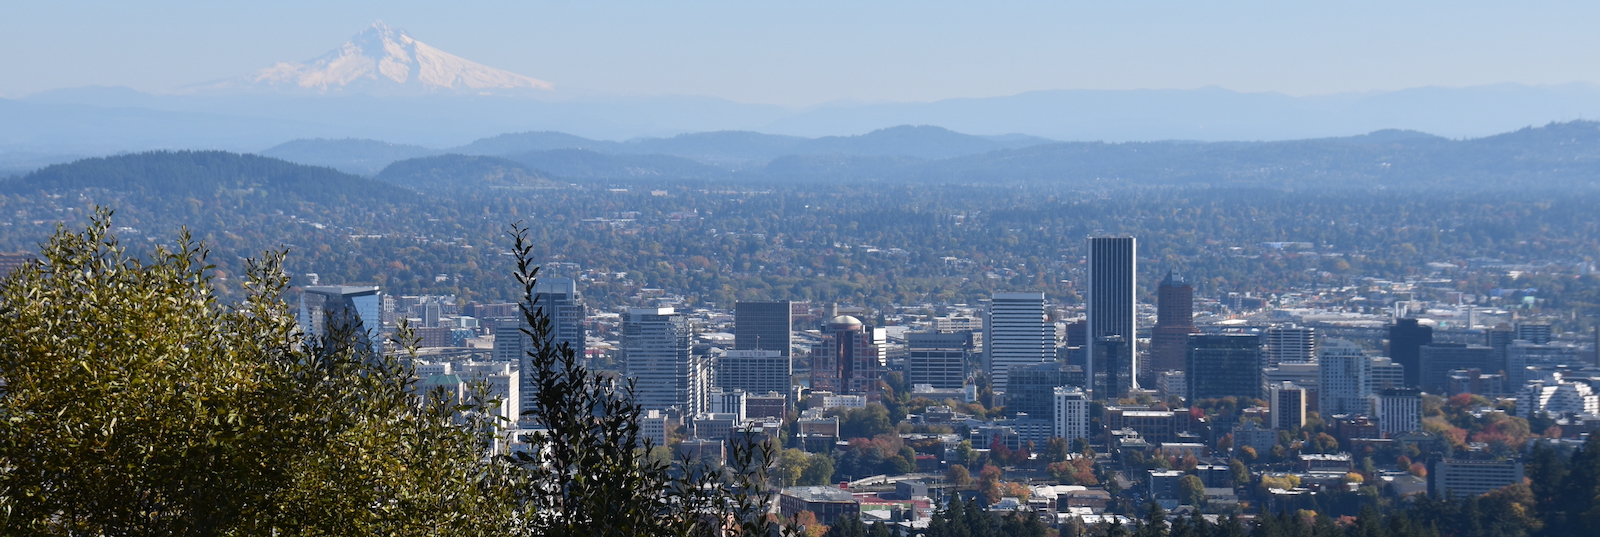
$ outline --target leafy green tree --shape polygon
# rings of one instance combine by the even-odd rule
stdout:
[[[304,339],[282,295],[287,283],[280,253],[270,253],[247,264],[244,300],[231,305],[218,301],[206,248],[183,233],[173,249],[158,247],[144,260],[128,252],[111,233],[110,211],[98,211],[84,231],[73,234],[61,226],[39,254],[40,262],[14,271],[0,286],[0,377],[9,383],[0,403],[0,533],[11,535],[485,535],[504,533],[513,501],[503,483],[509,467],[480,456],[494,429],[483,399],[459,400],[440,391],[417,397],[408,365],[365,344],[359,323],[329,322],[327,338]]]
[[[835,472],[832,458],[826,454],[812,454],[797,483],[801,485],[822,485],[829,484]]]
[[[1185,504],[1190,505],[1199,506],[1204,503],[1205,496],[1204,485],[1198,476],[1192,475],[1183,475],[1179,480],[1178,484],[1180,501]]]
[[[1229,463],[1229,473],[1235,488],[1240,488],[1247,487],[1251,481],[1251,477],[1249,469],[1247,465],[1238,459],[1232,459]]]

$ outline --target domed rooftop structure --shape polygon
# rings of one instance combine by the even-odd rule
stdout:
[[[828,319],[827,324],[831,327],[836,329],[841,328],[846,329],[857,328],[863,325],[862,321],[856,317],[845,315],[841,315]]]

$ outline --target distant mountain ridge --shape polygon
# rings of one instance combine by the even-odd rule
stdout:
[[[415,193],[376,181],[324,167],[302,165],[264,156],[216,151],[157,151],[143,153],[83,159],[49,166],[22,176],[0,180],[0,192],[22,194],[80,189],[100,189],[177,200],[187,197],[209,198],[224,193],[241,197],[257,197],[273,201],[381,200],[386,201],[416,201]]]
[[[622,142],[594,140],[559,132],[534,132],[512,133],[481,139],[460,147],[440,150],[369,140],[296,140],[267,149],[262,154],[302,163],[329,166],[354,173],[373,174],[389,162],[446,153],[506,157],[558,150],[578,150],[611,155],[660,155],[685,159],[730,170],[757,167],[779,157],[802,155],[831,155],[901,157],[920,159],[939,159],[1051,143],[1055,141],[1029,136],[990,137],[967,135],[932,126],[897,126],[857,136],[833,136],[814,139],[740,131],[724,131],[686,134],[665,138],[646,138]]]
[[[1032,183],[1090,187],[1154,185],[1272,188],[1405,187],[1486,187],[1559,188],[1600,186],[1600,122],[1579,121],[1553,124],[1470,140],[1453,140],[1413,131],[1386,130],[1358,136],[1273,142],[1143,142],[1133,143],[1059,142],[954,155],[936,159],[838,146],[853,152],[806,154],[799,151],[743,168],[731,169],[672,155],[609,153],[586,149],[548,149],[509,154],[502,157],[551,174],[553,178],[590,181],[684,180],[759,183],[768,181],[825,183],[854,182]],[[865,136],[856,139],[898,139],[899,134],[918,132],[914,129],[877,137]],[[790,149],[829,147],[835,140],[815,145],[794,144]],[[543,140],[561,139],[546,133],[532,138]],[[872,147],[906,148],[892,144]]]

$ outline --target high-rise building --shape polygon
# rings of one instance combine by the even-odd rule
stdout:
[[[1053,395],[1055,388],[1064,387],[1083,388],[1085,380],[1081,367],[1066,365],[1057,361],[1050,361],[1036,364],[1014,366],[1009,373],[1010,378],[1005,405],[1008,411],[1021,412],[1038,419],[1053,420]]]
[[[777,350],[786,358],[792,355],[792,306],[790,301],[779,301],[740,301],[735,304],[734,350]]]
[[[1081,438],[1089,439],[1089,398],[1082,389],[1073,387],[1058,387],[1053,389],[1052,397],[1054,405],[1054,436],[1070,440]]]
[[[1371,390],[1378,390],[1403,387],[1405,375],[1403,366],[1394,362],[1390,357],[1371,357],[1369,369],[1370,375],[1368,384]]]
[[[567,278],[542,278],[535,283],[533,307],[549,319],[551,332],[548,343],[558,348],[562,345],[568,346],[579,361],[586,357],[586,333],[583,326],[586,310],[574,280]],[[519,364],[519,370],[523,408],[532,408],[538,393],[537,379],[540,372],[532,364],[532,358],[529,354],[534,348],[531,335],[524,332],[528,325],[525,318],[520,316],[497,318],[494,327],[495,342],[493,351],[496,359],[513,361]]]
[[[1269,387],[1286,382],[1290,382],[1305,392],[1305,402],[1308,411],[1320,411],[1318,405],[1320,382],[1320,364],[1316,361],[1305,363],[1289,363],[1265,368],[1262,375],[1264,384]]]
[[[1492,372],[1498,373],[1506,370],[1506,364],[1496,356],[1494,349],[1485,346],[1443,343],[1433,343],[1419,347],[1419,383],[1416,387],[1432,393],[1441,394],[1446,393],[1450,371],[1458,369],[1477,369],[1485,373]],[[1410,377],[1408,368],[1406,376]]]
[[[1271,428],[1285,430],[1297,430],[1306,423],[1306,391],[1300,387],[1290,382],[1283,382],[1269,385],[1269,397]]]
[[[1320,415],[1327,416],[1341,414],[1364,415],[1369,413],[1368,399],[1372,392],[1371,358],[1352,342],[1340,339],[1329,339],[1321,347],[1319,361],[1320,384],[1318,394]]]
[[[1260,399],[1264,361],[1261,349],[1261,337],[1256,334],[1231,334],[1196,334],[1189,336],[1186,373],[1189,400],[1194,401],[1231,396],[1241,398]]]
[[[1380,433],[1387,437],[1391,438],[1398,434],[1421,430],[1421,392],[1415,389],[1396,388],[1378,390],[1373,397],[1372,407],[1374,416],[1377,420]]]
[[[1054,359],[1054,327],[1047,320],[1043,293],[994,293],[985,322],[985,359],[993,389],[998,392],[1006,391],[1010,367],[1035,364]]]
[[[775,350],[739,350],[735,349],[715,358],[713,369],[714,384],[719,388],[726,391],[739,390],[754,394],[765,394],[769,392],[788,393],[793,373],[791,358]]]
[[[1268,366],[1276,366],[1282,363],[1303,363],[1312,362],[1317,359],[1318,335],[1315,328],[1298,326],[1289,324],[1269,327],[1265,334]]]
[[[1086,380],[1092,389],[1092,397],[1110,400],[1124,396],[1136,387],[1136,369],[1133,359],[1134,355],[1129,341],[1120,336],[1107,336],[1097,339],[1092,349],[1093,354],[1089,357],[1087,362],[1096,373],[1092,376],[1086,375]]]
[[[299,321],[304,332],[313,337],[320,338],[343,329],[349,329],[359,345],[371,347],[373,341],[372,337],[380,334],[382,329],[379,290],[378,286],[306,286],[301,297]]]
[[[951,333],[929,332],[907,334],[908,355],[906,369],[906,383],[912,386],[925,384],[939,390],[950,390],[961,389],[966,383],[966,367],[973,344],[970,330]]]
[[[1389,355],[1393,361],[1404,368],[1405,376],[1405,387],[1420,387],[1421,370],[1420,365],[1420,348],[1433,342],[1433,327],[1419,324],[1418,320],[1413,318],[1401,318],[1389,327]]]
[[[1153,375],[1169,371],[1181,371],[1185,366],[1188,335],[1196,331],[1193,321],[1193,288],[1170,270],[1166,277],[1159,285],[1157,291],[1157,321],[1151,332],[1150,350],[1145,366],[1146,374]]]
[[[1552,337],[1552,327],[1550,324],[1536,323],[1518,323],[1515,328],[1516,330],[1516,339],[1528,341],[1535,345],[1545,345],[1549,343]]]
[[[852,316],[839,315],[829,319],[824,324],[820,341],[813,348],[811,355],[811,389],[818,391],[826,391],[841,395],[863,396],[869,402],[878,401],[882,396],[877,384],[882,373],[881,352],[874,339],[874,331]]]
[[[733,416],[735,424],[744,422],[747,417],[747,407],[748,393],[739,389],[730,390],[712,389],[708,396],[710,414],[727,414]]]
[[[569,278],[547,278],[537,281],[534,290],[534,307],[542,310],[551,320],[551,343],[557,346],[564,344],[571,347],[579,359],[586,358],[586,335],[583,325],[586,315],[586,310],[576,286],[576,282]]]
[[[1117,368],[1125,364],[1127,372],[1117,371],[1117,375],[1126,375],[1137,388],[1138,364],[1134,343],[1136,339],[1136,292],[1135,288],[1137,268],[1136,239],[1132,237],[1092,237],[1087,240],[1089,283],[1087,291],[1087,348],[1088,366],[1086,373],[1097,391],[1102,386],[1121,385],[1119,381],[1108,379],[1106,367]],[[1099,399],[1117,396],[1121,393],[1100,393],[1096,391],[1090,396]],[[1115,349],[1097,350],[1100,346],[1108,344]]]
[[[624,316],[621,355],[621,363],[625,375],[636,380],[635,401],[646,409],[664,410],[675,407],[688,416],[707,411],[707,367],[700,356],[691,353],[691,334],[687,319],[672,308],[634,308]]]
[[[521,419],[522,399],[520,392],[520,380],[512,365],[505,362],[458,362],[452,366],[453,372],[465,383],[482,382],[487,386],[487,395],[502,402],[492,411],[504,421],[507,425],[514,424]]]

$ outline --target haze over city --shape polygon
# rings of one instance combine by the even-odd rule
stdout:
[[[0,535],[707,535],[841,537],[1587,537],[1600,510],[1600,189],[1600,6],[1582,3],[1014,2],[992,5],[951,2],[480,2],[468,4],[364,1],[258,5],[190,1],[119,5],[75,1],[8,6],[0,19],[0,181]]]

